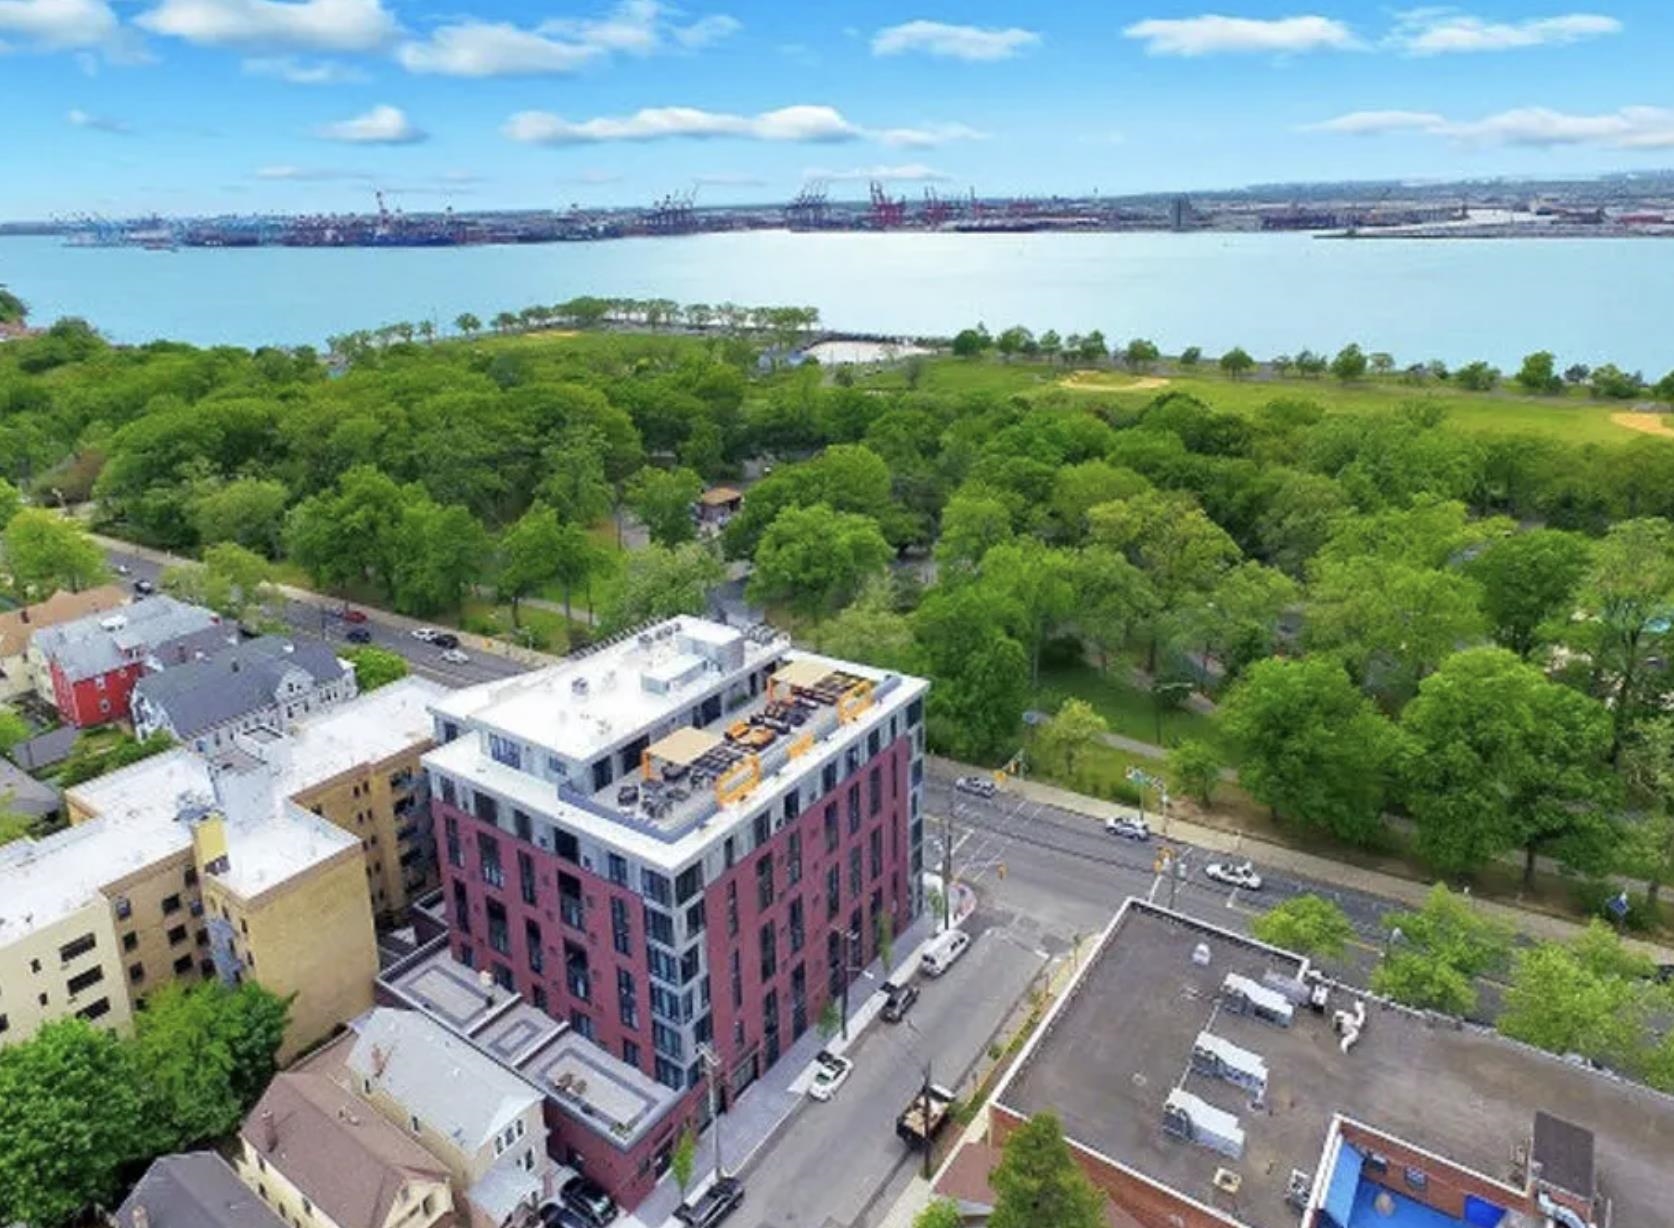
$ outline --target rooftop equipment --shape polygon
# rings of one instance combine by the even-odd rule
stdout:
[[[1225,1080],[1247,1090],[1258,1101],[1265,1095],[1268,1073],[1265,1061],[1259,1056],[1207,1031],[1198,1033],[1191,1055],[1191,1069],[1196,1073]]]
[[[1294,1009],[1291,1002],[1281,994],[1239,974],[1228,973],[1222,985],[1222,1001],[1228,1011],[1235,1014],[1249,1014],[1277,1026],[1290,1027]]]
[[[1242,1157],[1245,1136],[1235,1116],[1212,1106],[1190,1092],[1177,1088],[1168,1095],[1163,1112],[1163,1126],[1165,1133],[1180,1140],[1194,1142],[1234,1159]]]

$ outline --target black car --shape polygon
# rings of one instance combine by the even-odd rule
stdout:
[[[352,626],[345,633],[346,640],[353,643],[362,644],[368,644],[372,642],[372,635],[371,630],[363,626]]]
[[[154,583],[147,579],[141,578],[133,581],[132,586],[133,590],[137,595],[144,596],[153,594],[156,591]]]
[[[560,1192],[560,1198],[565,1207],[576,1213],[595,1228],[603,1228],[617,1217],[619,1210],[612,1197],[599,1185],[587,1177],[579,1175],[570,1179]]]
[[[446,650],[458,648],[460,642],[458,637],[452,633],[444,632],[435,635],[431,641],[434,647]]]
[[[547,1202],[540,1206],[538,1213],[543,1228],[592,1228],[592,1222],[563,1204],[556,1202]]]
[[[676,1219],[692,1228],[711,1228],[721,1222],[742,1204],[744,1197],[744,1186],[738,1178],[724,1175],[718,1179],[694,1202],[681,1205],[675,1212]]]
[[[919,996],[917,988],[910,984],[885,984],[886,1000],[881,1012],[883,1018],[889,1022],[900,1022],[914,1004]]]

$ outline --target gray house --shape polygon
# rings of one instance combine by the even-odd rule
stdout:
[[[205,753],[230,745],[234,734],[261,726],[281,728],[309,714],[356,696],[357,690],[354,672],[325,642],[265,636],[233,646],[207,658],[174,665],[142,678],[134,687],[131,710],[136,735],[143,738],[157,732],[168,732],[176,741]]]
[[[230,1165],[215,1152],[197,1152],[164,1156],[154,1161],[113,1217],[115,1228],[289,1228],[251,1189],[242,1183]]]

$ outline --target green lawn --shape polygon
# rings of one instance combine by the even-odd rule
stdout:
[[[569,629],[563,615],[522,603],[518,613],[520,626],[532,635],[528,646],[559,655],[568,652],[570,645]],[[475,633],[490,635],[516,643],[526,643],[514,630],[509,605],[480,598],[471,598],[466,601],[460,620],[460,626]]]
[[[1611,421],[1612,414],[1635,408],[1631,402],[1595,402],[1584,389],[1572,388],[1555,397],[1530,397],[1506,387],[1485,393],[1466,392],[1433,380],[1414,387],[1394,376],[1372,377],[1347,385],[1329,377],[1311,379],[1256,377],[1232,381],[1210,365],[1180,375],[1161,363],[1155,372],[1136,375],[1114,368],[1090,370],[1038,361],[935,357],[925,361],[918,387],[925,391],[1064,396],[1135,410],[1166,391],[1179,390],[1223,411],[1251,414],[1280,396],[1314,400],[1331,413],[1385,413],[1411,401],[1433,400],[1447,407],[1449,424],[1466,431],[1536,433],[1568,441],[1618,443],[1634,438],[1638,433]],[[861,386],[882,389],[904,389],[907,369],[899,365],[861,380]]]
[[[1043,667],[1040,684],[1031,703],[1035,708],[1053,712],[1065,698],[1078,698],[1087,702],[1106,719],[1111,732],[1150,743],[1159,743],[1159,720],[1149,693],[1118,677],[1087,665]],[[1160,716],[1161,744],[1169,747],[1192,737],[1217,743],[1220,730],[1210,718],[1186,709],[1165,710]]]

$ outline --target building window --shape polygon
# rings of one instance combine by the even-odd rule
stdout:
[[[804,910],[802,898],[798,897],[791,900],[788,912],[790,950],[794,954],[801,951],[804,944],[805,932]]]
[[[738,1009],[742,1007],[743,996],[742,989],[741,958],[739,949],[735,948],[730,952],[729,961],[729,972],[730,990],[733,1008]]]
[[[173,963],[173,969],[176,975],[185,975],[190,972],[193,964],[192,956],[188,954],[175,959]]]
[[[647,938],[668,947],[675,946],[673,918],[649,905],[644,905],[644,913]]]
[[[483,822],[492,825],[498,825],[498,802],[496,798],[477,789],[473,794],[473,810],[477,818]]]
[[[858,833],[861,823],[861,812],[859,786],[855,784],[849,788],[847,796],[847,807],[848,831],[851,836]]]
[[[799,883],[802,875],[802,849],[801,832],[794,830],[790,834],[788,840],[787,863],[787,887],[793,887]]]
[[[594,1022],[590,1016],[578,1010],[572,1009],[570,1019],[572,1027],[581,1035],[589,1041],[593,1041],[595,1037]]]
[[[477,843],[480,871],[483,881],[496,888],[503,887],[503,867],[501,862],[498,840],[488,834],[478,832]]]
[[[452,816],[445,816],[444,821],[444,831],[447,862],[458,869],[464,867],[464,861],[461,844],[458,823]]]
[[[130,918],[132,911],[131,904],[128,898],[124,896],[114,897],[113,903],[114,915],[119,920],[126,920]]]
[[[532,986],[532,1001],[535,1008],[544,1014],[548,1008],[548,995],[544,986],[538,983]]]
[[[101,998],[76,1013],[79,1017],[90,1021],[98,1019],[109,1013],[110,1005],[108,998]]]
[[[518,743],[497,734],[489,733],[488,738],[491,759],[521,771],[522,749]]]
[[[170,945],[176,945],[187,940],[187,928],[184,926],[177,926],[170,929],[167,933],[167,938]]]
[[[827,920],[835,919],[840,909],[840,872],[838,864],[834,863],[827,868],[826,885]]]
[[[441,799],[444,803],[450,806],[457,806],[457,796],[455,784],[451,778],[438,776]]]
[[[69,995],[74,996],[93,985],[101,982],[104,978],[104,972],[102,967],[97,965],[69,979],[66,983],[66,990]]]
[[[621,1022],[624,1027],[634,1030],[638,1029],[637,999],[636,988],[632,972],[620,967],[617,971],[619,1010]]]
[[[825,808],[823,821],[824,825],[825,849],[828,854],[836,851],[840,842],[840,835],[839,822],[835,803]]]
[[[629,874],[627,861],[621,855],[614,853],[609,853],[607,857],[608,877],[613,884],[626,887],[629,882]]]
[[[580,858],[579,841],[573,833],[555,827],[552,831],[555,853],[561,858],[575,864],[579,864]]]
[[[731,869],[736,861],[736,846],[734,837],[730,835],[724,839],[724,864],[727,869]]]
[[[672,890],[669,878],[642,866],[642,894],[656,903],[666,907],[670,905],[672,898]]]
[[[622,1056],[625,1063],[636,1068],[640,1067],[641,1057],[640,1047],[635,1041],[624,1038],[622,1042]]]
[[[513,809],[513,823],[514,833],[519,840],[526,842],[532,841],[533,835],[531,818],[527,813],[519,809]]]
[[[753,822],[754,848],[761,848],[767,844],[771,835],[771,816],[764,810],[755,816]]]
[[[504,907],[497,901],[491,899],[485,902],[488,928],[488,939],[491,949],[503,955],[510,955],[510,949],[507,913]]]
[[[539,925],[533,918],[525,918],[525,940],[528,965],[532,972],[539,974],[543,971],[543,936]]]
[[[686,914],[686,931],[688,937],[694,937],[702,933],[706,927],[706,901],[700,898],[689,907]]]
[[[422,1132],[421,1124],[419,1118],[415,1115],[411,1115],[409,1121],[412,1132],[416,1135]]]
[[[143,963],[137,962],[129,967],[129,974],[131,982],[136,983],[143,981],[145,975],[144,970]]]
[[[617,953],[626,955],[633,951],[631,928],[627,905],[621,898],[613,896],[610,901],[612,925],[613,946]]]
[[[560,871],[557,875],[561,920],[567,925],[578,930],[586,930],[585,912],[585,904],[580,880],[573,875]]]
[[[505,990],[510,991],[514,989],[514,979],[510,967],[494,960],[491,964],[491,974],[496,985]]]
[[[833,792],[837,786],[838,776],[838,767],[834,760],[825,764],[822,771],[822,795],[827,795]]]
[[[882,873],[882,826],[871,830],[869,841],[869,877],[874,880]]]
[[[95,936],[91,933],[86,933],[60,947],[60,957],[61,963],[66,964],[80,956],[93,950],[96,945]]]
[[[591,1001],[591,988],[589,962],[586,949],[566,940],[563,945],[567,989],[572,997],[582,1001]]]
[[[520,896],[525,904],[532,905],[537,902],[537,885],[533,860],[526,851],[519,849],[516,853]]]
[[[124,952],[131,952],[137,949],[138,945],[138,939],[137,934],[130,932],[123,934],[122,943]]]
[[[163,914],[167,916],[179,911],[183,905],[180,894],[172,894],[164,899],[161,905]]]
[[[775,975],[777,967],[777,952],[776,931],[772,921],[762,925],[759,933],[760,955],[760,969],[761,977],[764,982],[770,979]]]
[[[882,801],[882,782],[881,771],[875,766],[868,775],[868,815],[875,816],[880,812]]]
[[[184,870],[183,879],[184,886],[188,888],[194,887],[198,882],[199,878],[197,869],[193,866],[189,866]]]
[[[857,845],[850,849],[849,858],[849,889],[852,897],[858,897],[862,890],[862,855],[860,847]]]
[[[729,937],[737,937],[739,924],[738,915],[737,882],[733,880],[728,882],[726,906],[727,918],[727,933]]]
[[[774,868],[772,855],[770,851],[761,855],[756,864],[757,893],[758,897],[758,910],[765,910],[774,903]]]
[[[451,920],[454,926],[461,934],[469,935],[471,931],[468,893],[463,882],[456,879],[453,883],[453,906]]]

